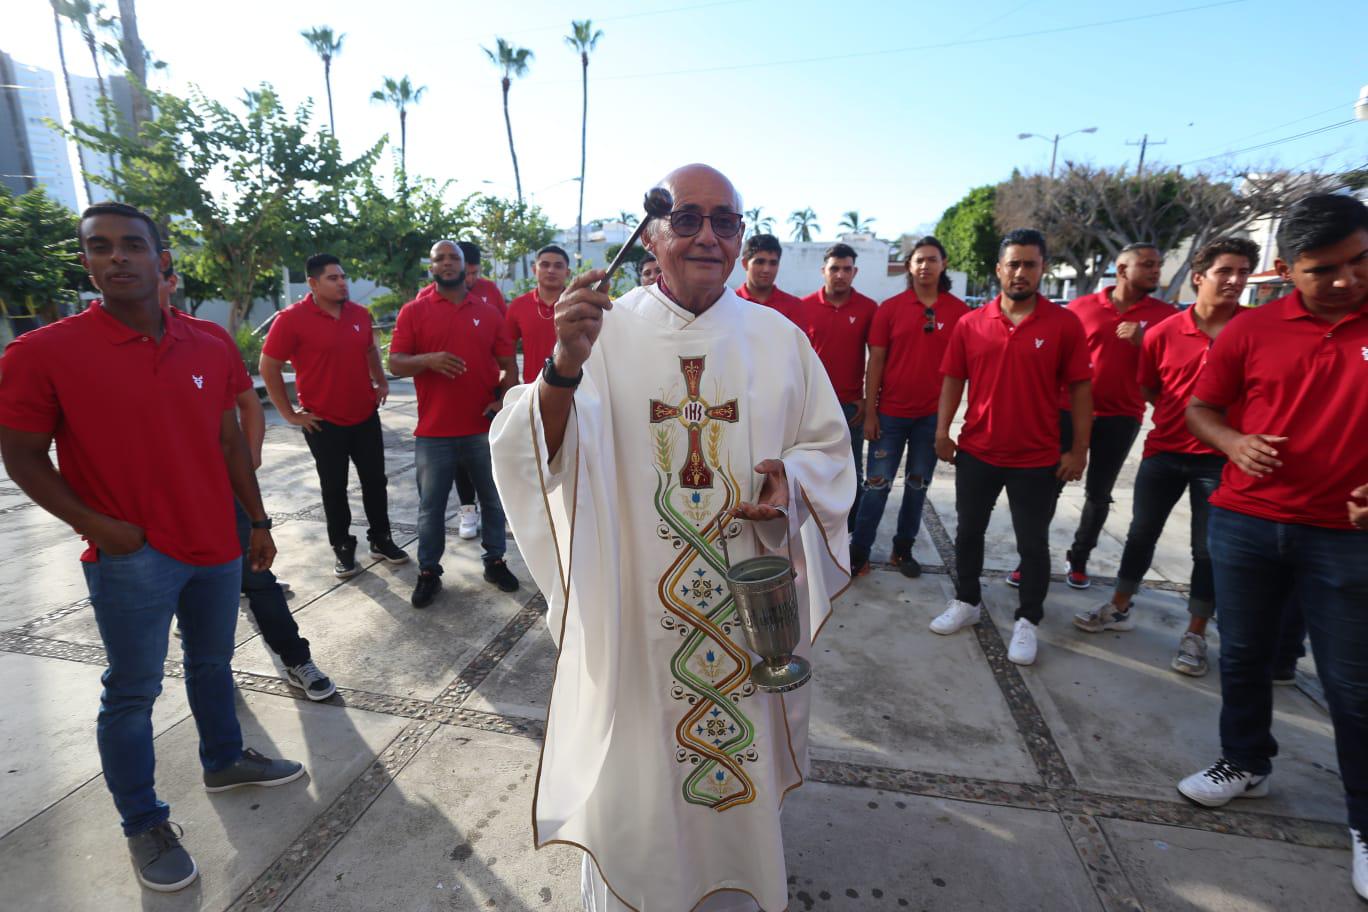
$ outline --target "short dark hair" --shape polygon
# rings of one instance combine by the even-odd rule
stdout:
[[[461,251],[464,263],[468,265],[478,265],[481,261],[481,251],[478,245],[469,241],[458,241],[457,245]]]
[[[853,260],[857,260],[857,254],[853,247],[845,243],[836,243],[830,247],[824,252],[823,259],[823,263],[832,258],[849,258]]]
[[[1283,217],[1276,233],[1276,240],[1280,258],[1290,265],[1303,254],[1316,249],[1339,243],[1358,230],[1368,230],[1368,205],[1350,196],[1334,194],[1318,194],[1303,198],[1292,205]]]
[[[775,253],[776,257],[782,258],[782,245],[778,238],[772,234],[764,233],[752,234],[745,242],[742,253],[743,261],[749,259],[758,253],[763,252]]]
[[[1163,253],[1156,244],[1148,242],[1138,241],[1129,243],[1122,247],[1118,252],[1117,259],[1128,253],[1141,250],[1153,250],[1158,253]]]
[[[306,273],[309,278],[319,278],[328,265],[341,265],[341,261],[337,256],[326,253],[318,253],[309,257],[306,262]]]
[[[904,260],[904,266],[910,267],[912,259],[918,249],[925,247],[933,247],[938,250],[942,259],[947,265],[939,278],[938,289],[942,293],[950,291],[952,283],[948,274],[948,254],[942,243],[932,235],[927,235],[915,240]],[[909,288],[913,287],[913,280],[909,268],[907,281]]]
[[[1045,236],[1039,230],[1028,228],[1018,228],[1007,232],[1000,241],[998,259],[1001,260],[1009,246],[1034,246],[1039,250],[1042,260],[1048,260],[1048,248]]]
[[[1189,282],[1194,291],[1198,288],[1194,277],[1209,270],[1221,255],[1235,255],[1247,257],[1251,272],[1257,268],[1260,254],[1260,246],[1250,239],[1230,236],[1215,239],[1197,250],[1192,261]]]
[[[534,261],[544,254],[550,253],[561,256],[565,261],[568,267],[570,260],[567,251],[560,246],[555,244],[548,244],[537,251],[534,257]]]
[[[82,213],[80,221],[82,223],[88,218],[101,215],[113,215],[142,221],[146,227],[155,251],[159,254],[164,248],[160,232],[155,222],[149,215],[134,207],[126,204],[112,201],[106,201],[90,205]],[[84,247],[84,236],[80,235],[81,246]]]
[[[647,252],[641,259],[638,265],[638,268],[643,267],[648,263],[657,262],[657,258],[653,253]]]

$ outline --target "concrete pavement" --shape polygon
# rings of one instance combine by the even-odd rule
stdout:
[[[203,874],[191,889],[166,897],[137,887],[100,771],[93,732],[103,654],[87,601],[75,537],[0,476],[0,815],[0,907],[17,909],[578,910],[580,853],[568,848],[531,849],[531,800],[554,654],[542,617],[545,608],[514,549],[508,561],[526,588],[506,596],[479,578],[479,544],[449,535],[444,592],[426,612],[408,605],[417,567],[373,565],[350,582],[333,579],[313,464],[301,436],[270,411],[262,484],[277,523],[278,573],[295,589],[290,604],[319,664],[339,684],[338,696],[315,705],[290,688],[244,612],[236,660],[242,722],[249,746],[305,762],[308,779],[280,788],[207,795],[200,786],[194,727],[184,697],[175,643],[155,715],[159,785]],[[1087,636],[1068,623],[1072,613],[1107,595],[1124,539],[1138,442],[1091,569],[1101,578],[1088,593],[1053,584],[1036,667],[1021,669],[1005,659],[1015,594],[999,580],[1016,563],[1005,503],[992,518],[985,589],[991,619],[947,639],[926,629],[951,592],[954,470],[938,468],[916,553],[928,572],[913,582],[883,565],[901,490],[895,485],[874,555],[876,568],[844,594],[815,651],[811,778],[785,805],[791,909],[1214,910],[1354,909],[1348,840],[1330,727],[1305,659],[1301,686],[1277,692],[1275,730],[1281,745],[1271,797],[1209,812],[1186,803],[1174,790],[1176,780],[1217,756],[1218,677],[1186,680],[1166,669],[1186,617],[1182,598],[1189,568],[1185,504],[1176,511],[1139,604],[1136,631]],[[412,432],[417,417],[410,383],[396,383],[383,415],[396,541],[411,544],[416,516]],[[1067,488],[1051,537],[1058,562],[1072,534],[1083,491]]]

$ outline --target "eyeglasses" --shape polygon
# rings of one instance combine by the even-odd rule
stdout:
[[[672,231],[682,237],[693,237],[701,231],[705,219],[710,222],[714,235],[720,238],[730,238],[735,236],[741,231],[743,220],[739,213],[725,212],[708,215],[686,210],[676,210],[669,214],[668,218]]]
[[[935,312],[933,308],[928,306],[924,308],[924,315],[927,321],[923,328],[924,333],[931,333],[936,329],[935,318]]]

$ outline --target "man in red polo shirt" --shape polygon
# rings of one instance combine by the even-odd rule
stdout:
[[[1191,503],[1191,533],[1192,567],[1189,596],[1190,622],[1170,667],[1189,676],[1203,676],[1208,670],[1205,630],[1216,609],[1207,541],[1208,499],[1217,487],[1226,460],[1220,452],[1196,439],[1187,429],[1184,413],[1210,346],[1239,311],[1240,299],[1259,258],[1259,246],[1248,239],[1225,237],[1205,245],[1193,257],[1191,283],[1198,299],[1190,309],[1144,333],[1137,379],[1145,397],[1154,403],[1154,427],[1147,437],[1135,481],[1132,518],[1112,599],[1075,616],[1074,625],[1085,632],[1133,630],[1132,600],[1152,562],[1154,551],[1172,508],[1186,489]],[[1097,452],[1095,428],[1093,453]]]
[[[552,354],[556,338],[556,332],[553,319],[555,305],[564,291],[569,277],[569,254],[560,246],[548,245],[537,252],[533,266],[537,287],[511,301],[506,320],[512,342],[522,339],[523,351],[522,383],[532,383],[540,373],[546,361]]]
[[[1285,213],[1277,230],[1277,270],[1296,287],[1293,293],[1238,318],[1225,329],[1210,350],[1186,414],[1193,435],[1228,456],[1220,487],[1210,499],[1209,539],[1221,637],[1221,758],[1213,765],[1180,781],[1178,788],[1187,798],[1208,807],[1267,794],[1277,744],[1272,734],[1272,674],[1285,602],[1295,596],[1303,614],[1335,734],[1339,772],[1346,792],[1353,858],[1352,885],[1368,900],[1368,609],[1368,206],[1350,196],[1320,195],[1299,200]]]
[[[743,248],[741,258],[746,277],[744,282],[736,288],[736,293],[744,299],[770,307],[793,320],[801,300],[779,289],[775,283],[782,255],[782,245],[778,238],[771,234],[755,234],[747,238]]]
[[[495,282],[482,276],[482,253],[479,246],[470,241],[462,241],[458,243],[465,263],[466,285],[467,294],[492,306],[499,312],[500,316],[506,316],[507,305],[501,290]]]
[[[151,217],[124,204],[106,203],[88,207],[80,220],[81,260],[104,299],[75,316],[26,333],[7,348],[0,362],[0,454],[11,478],[36,504],[79,531],[88,545],[81,559],[108,664],[96,728],[104,779],[114,799],[140,882],[150,889],[168,893],[189,885],[198,873],[155,791],[152,707],[160,691],[172,617],[180,622],[188,699],[197,728],[204,783],[210,791],[289,782],[303,774],[302,765],[245,751],[235,709],[231,669],[241,560],[267,570],[276,554],[248,450],[233,409],[234,365],[220,340],[158,302],[159,273],[171,263]],[[245,559],[234,530],[233,496],[246,506],[252,529]],[[58,469],[47,454],[56,440]]]
[[[934,446],[937,410],[942,384],[941,361],[956,324],[969,311],[963,302],[951,294],[944,247],[935,237],[919,238],[907,256],[908,290],[881,303],[874,318],[869,338],[869,359],[866,371],[866,403],[863,433],[869,444],[867,476],[851,543],[851,570],[855,575],[868,569],[869,556],[904,449],[908,450],[903,495],[892,545],[891,563],[910,579],[921,575],[921,568],[910,551],[920,527],[924,501],[937,462]]]
[[[1147,243],[1132,243],[1121,249],[1116,261],[1116,285],[1071,301],[1068,307],[1084,325],[1093,368],[1092,389],[1094,415],[1085,483],[1085,500],[1073,543],[1066,556],[1068,586],[1083,590],[1091,584],[1085,567],[1109,513],[1114,485],[1139,430],[1146,403],[1136,378],[1143,335],[1178,311],[1174,306],[1151,296],[1159,285],[1163,257],[1157,248]],[[1069,432],[1073,425],[1067,413],[1061,415],[1061,451],[1070,449]],[[1061,393],[1061,410],[1068,413],[1068,392]]]
[[[853,289],[853,281],[858,272],[855,250],[847,244],[837,243],[825,251],[822,270],[823,287],[802,299],[792,318],[805,332],[824,366],[840,401],[851,430],[851,442],[857,477],[857,491],[848,519],[848,532],[853,530],[861,499],[863,483],[863,434],[865,406],[864,374],[867,342],[878,303]]]
[[[932,631],[945,636],[980,620],[984,537],[992,510],[1005,486],[1020,558],[1020,602],[1007,658],[1020,665],[1033,664],[1037,650],[1036,628],[1042,618],[1049,581],[1048,531],[1059,482],[1079,479],[1086,465],[1092,410],[1090,390],[1091,373],[1083,327],[1075,315],[1037,293],[1047,258],[1046,238],[1034,229],[1015,229],[1002,238],[996,271],[1003,293],[959,321],[941,364],[944,377],[936,430],[936,455],[956,466],[957,564],[956,594],[945,611],[930,623]],[[1059,449],[1058,389],[1070,389],[1074,446],[1062,454]],[[951,425],[968,381],[969,403],[958,443],[950,437]]]
[[[429,605],[441,587],[441,558],[445,545],[445,517],[449,494],[458,470],[467,471],[481,504],[484,578],[506,592],[516,591],[520,584],[506,566],[506,520],[493,478],[488,438],[492,417],[500,409],[503,395],[518,382],[512,343],[502,317],[494,307],[469,295],[465,289],[466,273],[459,245],[445,239],[434,244],[430,254],[433,289],[401,307],[391,344],[390,367],[396,375],[415,377],[419,420],[415,430],[419,508],[419,578],[411,600],[416,609]]]
[[[355,464],[368,524],[369,554],[394,565],[408,562],[408,555],[393,542],[389,520],[382,431],[377,407],[387,399],[388,385],[375,344],[369,310],[349,300],[346,274],[337,257],[327,253],[311,256],[305,265],[311,293],[278,315],[270,327],[260,360],[260,373],[273,404],[288,423],[303,428],[319,477],[329,542],[336,556],[335,576],[346,579],[362,571],[355,559],[357,540],[350,533],[351,511],[347,495],[349,463]],[[296,410],[289,399],[281,369],[287,360],[293,364],[301,410]]]

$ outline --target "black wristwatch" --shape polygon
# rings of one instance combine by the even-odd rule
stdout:
[[[262,520],[255,520],[250,522],[250,528],[256,530],[270,530],[273,524],[272,520],[269,516]]]
[[[576,389],[584,377],[583,367],[576,376],[572,378],[563,377],[555,371],[553,357],[547,357],[542,373],[542,379],[550,386],[567,389]]]

